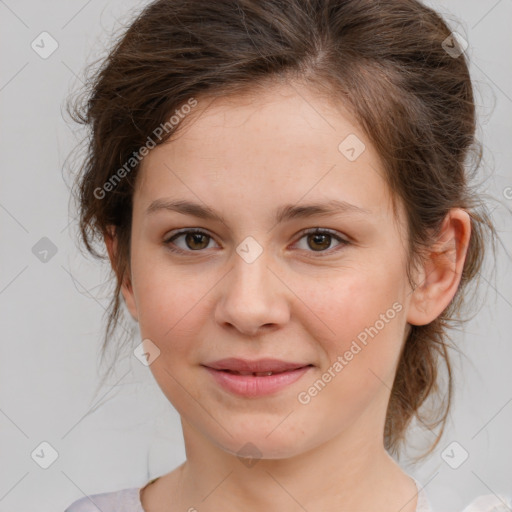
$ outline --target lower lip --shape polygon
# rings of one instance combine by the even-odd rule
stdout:
[[[217,382],[226,390],[237,395],[247,397],[256,397],[268,395],[276,392],[297,381],[307,372],[313,367],[307,366],[301,368],[267,376],[240,375],[210,368],[211,367],[205,367]]]

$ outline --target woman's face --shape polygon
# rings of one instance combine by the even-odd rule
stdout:
[[[389,395],[406,330],[410,291],[405,272],[406,259],[405,218],[402,209],[398,221],[393,217],[389,193],[382,177],[383,170],[376,151],[347,113],[309,90],[295,86],[277,86],[256,97],[219,98],[212,103],[200,101],[176,139],[152,150],[143,162],[134,196],[131,248],[131,287],[122,288],[128,308],[138,321],[147,351],[161,350],[150,366],[156,381],[190,428],[205,439],[232,454],[250,450],[265,458],[291,457],[338,438],[382,447],[382,432]],[[269,358],[308,367],[275,376],[235,375],[206,367],[227,357],[251,361]],[[175,202],[195,204],[194,208],[164,208]],[[319,227],[319,235],[304,232]],[[194,236],[186,230],[200,230]]]

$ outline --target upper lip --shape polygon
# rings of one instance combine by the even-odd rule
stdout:
[[[292,370],[311,365],[309,363],[291,362],[275,359],[268,358],[253,360],[254,361],[237,358],[226,358],[223,359],[204,364],[204,366],[219,370],[229,370],[239,372],[279,372]]]

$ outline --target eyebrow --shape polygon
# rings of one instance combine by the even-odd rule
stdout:
[[[368,215],[373,213],[369,210],[344,201],[334,199],[323,203],[317,203],[302,205],[286,205],[277,209],[275,213],[275,221],[278,223],[300,218],[306,218],[312,216],[325,216],[338,213],[351,214],[361,214]],[[185,200],[173,200],[161,198],[153,201],[146,210],[146,214],[150,215],[160,211],[174,211],[179,213],[191,215],[199,218],[226,223],[224,217],[207,206],[197,203]]]

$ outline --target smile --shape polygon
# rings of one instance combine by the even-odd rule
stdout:
[[[303,367],[276,372],[271,371],[263,372],[250,372],[227,370],[221,370],[205,367],[208,372],[213,378],[214,382],[226,391],[232,394],[248,398],[255,398],[275,394],[296,382],[313,368],[311,364]]]

